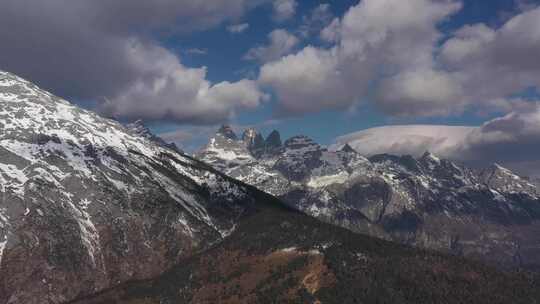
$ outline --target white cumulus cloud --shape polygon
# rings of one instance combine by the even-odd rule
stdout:
[[[481,23],[464,26],[446,37],[441,31],[439,25],[461,9],[463,3],[453,0],[364,0],[348,10],[343,17],[333,19],[320,33],[320,37],[331,45],[327,47],[307,46],[296,53],[266,63],[260,70],[259,82],[274,91],[284,114],[297,115],[328,109],[345,109],[356,106],[363,101],[370,101],[383,112],[392,116],[443,116],[459,114],[469,110],[484,114],[492,112],[513,111],[522,104],[509,96],[519,96],[524,90],[540,87],[540,61],[536,58],[540,51],[540,7],[529,4],[526,10],[520,11],[496,28]],[[317,75],[304,75],[308,71]]]
[[[282,22],[292,18],[296,13],[296,11],[298,4],[296,0],[275,0],[273,3],[273,19],[277,22]]]
[[[206,122],[215,119],[225,119],[240,109],[250,109],[260,102],[263,95],[253,81],[245,80],[234,83],[211,84],[206,77],[206,68],[185,66],[173,51],[164,48],[159,41],[152,39],[150,33],[166,31],[169,35],[184,34],[211,28],[232,20],[236,20],[266,0],[197,1],[189,0],[116,0],[74,1],[52,0],[4,0],[0,12],[0,68],[22,76],[63,97],[76,100],[97,100],[104,99],[108,101],[101,109],[120,118],[169,119],[179,122]],[[192,49],[183,51],[189,54],[204,54],[205,49]]]
[[[269,42],[268,45],[261,46],[255,47],[251,49],[245,54],[244,59],[249,60],[256,60],[261,62],[265,62],[272,61],[278,59],[282,56],[288,54],[298,45],[299,41],[297,37],[287,31],[283,29],[276,29],[269,34],[268,37]]]
[[[102,104],[100,110],[108,115],[132,119],[143,118],[149,120],[167,120],[203,124],[209,124],[229,119],[239,109],[251,109],[256,107],[268,97],[258,89],[256,82],[249,80],[242,80],[234,83],[224,82],[213,84],[206,79],[206,68],[187,68],[180,63],[177,57],[161,47],[134,42],[128,46],[127,54],[133,65],[138,66],[147,77],[134,82]]]
[[[229,25],[227,28],[227,29],[230,33],[237,34],[242,33],[249,29],[249,24],[247,23],[240,23],[242,24],[237,24]]]
[[[319,111],[323,109],[343,109],[351,106],[365,98],[376,80],[385,75],[392,76],[408,70],[418,70],[431,71],[434,67],[433,59],[434,45],[441,35],[436,26],[461,7],[460,3],[452,1],[413,0],[409,1],[389,0],[365,0],[350,9],[341,20],[334,20],[322,33],[324,39],[337,42],[331,48],[321,48],[308,46],[299,52],[268,63],[261,68],[259,80],[262,84],[269,86],[275,91],[282,109],[290,114],[300,114]],[[442,84],[447,78],[439,77],[438,84]],[[410,98],[416,92],[409,87]],[[414,80],[408,73],[409,79]]]

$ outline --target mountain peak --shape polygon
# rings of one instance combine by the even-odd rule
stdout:
[[[0,70],[0,89],[2,93],[2,101],[8,103],[18,103],[35,104],[62,105],[72,105],[67,101],[57,97],[50,93],[40,89],[38,86],[14,74]]]
[[[125,124],[126,128],[130,130],[134,134],[138,136],[149,140],[162,147],[168,148],[173,150],[177,152],[184,153],[175,143],[171,142],[171,143],[167,142],[163,139],[152,132],[145,124],[143,120],[139,119],[131,123]]]
[[[536,195],[537,191],[537,186],[525,179],[515,174],[510,170],[502,166],[497,163],[494,163],[489,167],[484,170],[480,173],[480,177],[483,182],[490,187],[498,191],[507,192],[523,192],[528,193],[532,195]]]
[[[434,154],[428,150],[422,155],[422,158],[426,159],[437,160],[435,161],[440,161],[440,159]]]
[[[512,170],[508,169],[497,163],[494,163],[488,167],[483,171],[486,171],[484,172],[493,176],[507,176],[515,180],[521,179],[521,177],[517,176]]]
[[[288,147],[302,145],[318,145],[314,140],[307,136],[303,135],[297,135],[290,138],[285,141],[284,145]]]
[[[513,173],[513,171],[509,169],[504,167],[501,165],[497,163],[493,163],[488,167],[484,170],[484,174],[488,174],[492,176],[506,176],[511,178],[515,180],[520,179],[522,179],[520,177]]]
[[[437,165],[441,163],[441,159],[432,153],[428,151],[426,151],[422,156],[420,159],[420,161],[426,163],[431,168],[435,165]]]
[[[265,141],[265,143],[266,147],[273,148],[277,148],[282,146],[282,142],[280,134],[277,130],[273,130],[268,136]]]
[[[308,136],[302,135],[298,135],[290,138],[285,141],[284,146],[288,154],[303,154],[308,153],[308,154],[317,152],[322,150],[321,146]]]
[[[346,143],[341,149],[340,151],[348,153],[357,153],[357,151],[348,144],[350,143]]]
[[[143,120],[139,119],[131,123],[126,124],[126,127],[137,134],[138,135],[147,138],[153,136],[152,132],[150,130],[145,124]]]
[[[512,171],[504,167],[497,163],[494,163],[491,165],[491,169],[495,171],[511,172]]]
[[[254,138],[259,134],[257,130],[253,128],[248,128],[244,130],[242,137],[243,141],[245,139],[249,139]]]
[[[253,128],[249,128],[244,131],[242,136],[242,140],[251,151],[259,149],[264,148],[264,140],[262,136],[258,131]]]
[[[217,130],[217,134],[224,136],[226,138],[234,140],[238,140],[238,138],[232,127],[229,125],[222,125],[218,131]]]

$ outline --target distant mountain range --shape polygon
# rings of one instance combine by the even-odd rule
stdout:
[[[328,220],[343,219],[335,223],[360,231],[366,226],[395,237],[394,231],[403,231],[404,238],[427,224],[415,212],[418,205],[435,214],[434,206],[382,196],[404,181],[400,174],[403,159],[386,156],[378,161],[364,159],[349,149],[336,153],[326,152],[305,137],[293,138],[282,144],[277,132],[265,139],[250,131],[238,140],[230,128],[222,128],[202,155],[211,160],[215,167],[259,186],[285,199],[288,204],[252,186],[232,178],[155,137],[139,123],[127,127],[77,107],[10,73],[0,72],[0,304],[91,303],[123,304],[164,303],[530,303],[540,300],[539,278],[532,274],[502,272],[483,264],[444,254],[422,250],[354,233],[298,212],[295,208]],[[492,199],[474,209],[471,202],[464,202],[458,208],[439,210],[440,216],[477,212],[473,220],[484,217],[480,223],[504,222],[510,231],[519,222],[526,233],[536,217],[536,202],[532,197],[533,188],[504,170],[482,175],[491,186],[481,186]],[[428,172],[438,172],[437,179],[423,181],[427,183],[468,183],[469,175],[443,177],[445,172],[434,168],[447,163],[426,157],[427,166],[435,166]],[[335,210],[326,198],[333,186],[342,197],[353,197],[358,206],[349,208],[343,203]],[[353,187],[341,187],[355,171],[370,182]],[[379,166],[395,168],[395,177],[376,171],[364,176]],[[529,246],[523,242],[519,250],[520,258],[527,263]],[[465,187],[458,197],[484,193]],[[313,189],[322,189],[313,201],[305,196]],[[417,173],[408,179],[411,184],[423,175]],[[407,170],[428,170],[413,164]],[[500,208],[497,204],[507,206],[504,217]],[[463,245],[462,239],[453,240],[453,244]],[[523,191],[511,192],[521,186]]]
[[[248,128],[240,139],[229,126],[223,126],[196,157],[229,175],[278,197],[293,207],[326,222],[347,228],[353,231],[423,248],[439,250],[491,262],[497,265],[511,268],[540,269],[540,199],[536,184],[496,164],[482,170],[474,170],[449,160],[441,159],[429,152],[418,158],[383,154],[364,157],[348,144],[343,144],[337,152],[322,147],[306,136],[295,136],[282,143],[278,132],[274,131],[265,139],[255,130]]]

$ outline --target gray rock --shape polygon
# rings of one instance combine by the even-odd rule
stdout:
[[[135,122],[127,124],[126,127],[137,136],[145,138],[163,147],[171,149],[177,152],[184,153],[175,143],[171,143],[167,142],[160,137],[152,133],[152,132],[149,128],[145,126],[144,122],[141,120],[136,120]]]
[[[277,148],[281,147],[282,143],[280,134],[277,130],[273,130],[268,136],[265,141],[266,146],[270,148]]]
[[[254,129],[250,128],[245,130],[242,136],[242,140],[247,147],[250,152],[254,155],[256,155],[264,153],[265,147],[266,146],[265,141],[262,135]]]
[[[226,138],[233,140],[238,140],[238,138],[231,126],[227,125],[222,125],[220,129],[219,129],[217,133],[220,134]]]

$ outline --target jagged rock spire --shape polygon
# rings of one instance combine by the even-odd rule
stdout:
[[[438,158],[437,156],[428,150],[426,150],[422,156],[422,158],[429,158],[433,159],[434,158]]]
[[[433,165],[440,164],[441,161],[440,158],[435,155],[429,151],[426,151],[422,156],[420,159],[421,162],[425,162],[424,163]]]
[[[242,140],[250,150],[256,150],[264,147],[265,143],[264,144],[264,139],[261,134],[254,129],[253,128],[249,128],[244,131],[244,132],[242,136]]]
[[[341,151],[349,153],[358,153],[355,149],[350,146],[349,143],[346,143],[345,146],[342,147]]]
[[[138,135],[147,138],[151,137],[153,135],[149,129],[145,124],[143,120],[139,119],[131,123],[126,124],[126,127],[137,134]]]
[[[238,140],[238,138],[234,131],[230,125],[222,125],[218,131],[217,130],[217,134],[223,135],[225,137],[234,140]]]
[[[265,144],[267,148],[275,148],[280,147],[282,146],[282,142],[280,134],[277,130],[273,130],[268,136],[265,141]]]

